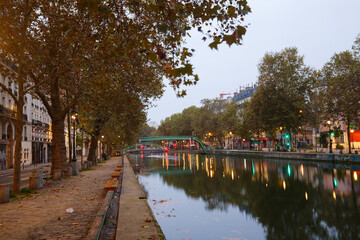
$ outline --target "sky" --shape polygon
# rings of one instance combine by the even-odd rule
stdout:
[[[183,98],[176,97],[176,93],[172,88],[167,87],[163,97],[152,103],[157,106],[148,109],[148,122],[154,122],[158,123],[175,113],[180,113],[184,109],[194,105],[200,107],[202,99],[212,99],[219,97],[220,93],[234,93],[241,86],[251,85],[257,82],[258,71],[257,66],[266,52],[278,52],[287,47],[297,47],[300,55],[304,56],[305,64],[319,70],[336,53],[350,49],[356,37],[360,32],[360,0],[247,0],[252,10],[245,18],[245,23],[250,24],[244,37],[242,45],[229,47],[225,44],[220,45],[219,50],[212,50],[208,47],[208,43],[201,40],[202,36],[194,31],[191,38],[187,40],[188,46],[197,50],[191,60],[195,72],[199,75],[200,81],[194,86],[186,87],[187,95]]]

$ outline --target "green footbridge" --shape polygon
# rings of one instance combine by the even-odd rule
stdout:
[[[206,151],[207,149],[207,147],[201,140],[194,136],[157,136],[153,137],[143,137],[139,138],[139,142],[149,142],[166,140],[167,141],[185,140],[189,140],[191,139],[199,143],[200,147],[203,151]]]
[[[156,136],[152,137],[140,137],[138,143],[136,143],[136,146],[145,145],[149,145],[158,147],[162,147],[161,146],[153,142],[160,141],[171,141],[184,140],[188,141],[191,139],[199,144],[200,147],[202,151],[204,151],[208,150],[208,148],[201,140],[194,136]],[[129,145],[126,149],[126,152],[130,147]],[[131,146],[135,146],[135,143],[134,145]]]

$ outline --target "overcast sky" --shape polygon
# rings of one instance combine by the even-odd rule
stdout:
[[[304,56],[306,64],[319,70],[335,53],[350,49],[356,37],[360,32],[360,0],[247,0],[252,10],[245,18],[246,22],[250,23],[242,45],[230,48],[226,45],[219,46],[219,50],[210,50],[207,43],[202,42],[200,35],[195,35],[187,41],[189,46],[196,49],[192,62],[200,80],[196,86],[187,87],[187,96],[177,99],[175,91],[168,87],[162,98],[154,103],[156,106],[148,110],[148,121],[154,121],[158,124],[167,117],[193,105],[201,106],[200,100],[207,98],[212,99],[218,97],[220,93],[233,93],[241,86],[256,83],[258,74],[257,65],[266,52],[276,52],[288,47],[296,46],[300,54]]]

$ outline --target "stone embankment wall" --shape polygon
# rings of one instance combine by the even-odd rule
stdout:
[[[287,159],[300,160],[321,161],[330,162],[334,161],[336,162],[343,163],[360,164],[360,155],[338,154],[316,153],[299,153],[293,152],[270,152],[258,151],[260,152],[252,151],[220,150],[216,150],[212,151],[208,151],[207,154],[217,154],[221,155],[240,156],[249,157],[266,158]]]

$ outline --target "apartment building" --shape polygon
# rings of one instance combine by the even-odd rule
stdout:
[[[52,138],[51,125],[51,120],[49,115],[42,101],[32,96],[29,96],[29,100],[31,103],[31,136],[32,136],[31,140],[32,144],[31,143],[32,149],[32,163],[35,164],[42,163],[46,163],[51,161],[51,142]]]
[[[11,96],[5,91],[0,88],[0,137],[1,135],[0,144],[0,169],[4,169],[13,167],[14,158],[15,138],[16,105]],[[21,160],[21,164],[28,165],[32,163],[31,140],[31,102],[29,101],[30,95],[25,95],[25,102],[23,116],[24,121],[22,141]],[[15,67],[0,61],[0,82],[8,88],[16,96],[18,95],[18,91],[16,83],[16,71]]]

